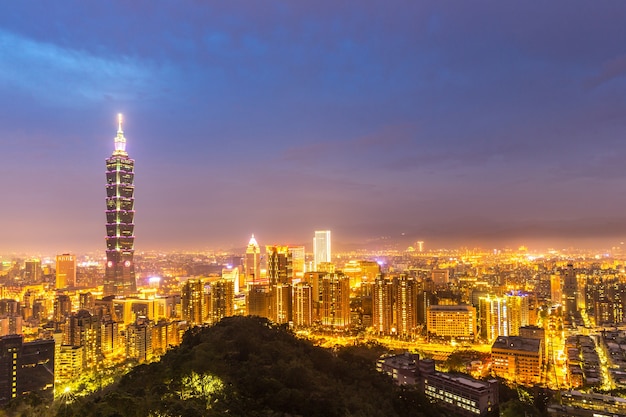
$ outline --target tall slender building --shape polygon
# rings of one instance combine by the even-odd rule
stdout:
[[[317,271],[321,263],[331,263],[331,230],[325,230],[323,231],[315,231],[313,242],[314,262],[314,269]]]
[[[107,233],[106,240],[106,254],[107,260],[104,285],[104,295],[127,296],[136,292],[135,269],[133,257],[134,249],[134,160],[129,158],[126,149],[126,140],[122,128],[122,115],[120,114],[117,134],[114,140],[115,149],[111,157],[106,160],[106,177],[107,181],[106,188],[107,193],[106,204],[106,229]]]
[[[253,234],[246,249],[244,265],[245,269],[245,281],[246,285],[252,285],[261,280],[260,271],[260,248]]]

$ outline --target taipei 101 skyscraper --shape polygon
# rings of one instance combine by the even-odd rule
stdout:
[[[127,296],[136,293],[135,269],[133,257],[134,249],[134,160],[129,158],[126,149],[126,140],[122,128],[122,115],[118,114],[118,130],[114,142],[115,149],[111,157],[106,160],[106,190],[107,194],[106,203],[106,255],[107,259],[104,283],[104,296]]]

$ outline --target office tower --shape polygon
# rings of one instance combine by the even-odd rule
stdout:
[[[377,334],[388,335],[392,333],[393,323],[393,297],[394,293],[393,288],[393,281],[379,276],[375,281],[373,285],[372,304],[373,302],[372,321],[373,331]]]
[[[302,278],[305,270],[305,246],[290,246],[288,249],[291,255],[292,261],[292,268],[293,278]]]
[[[397,335],[407,337],[415,334],[417,327],[417,284],[415,280],[402,274],[395,282],[395,301],[394,299],[396,317],[395,324],[395,330]]]
[[[322,324],[335,329],[345,329],[349,327],[351,323],[350,308],[350,295],[349,278],[339,272],[335,274],[327,274],[322,278],[321,287],[321,303],[320,312]]]
[[[120,114],[117,135],[114,140],[115,149],[111,157],[106,160],[106,177],[107,181],[106,188],[107,195],[106,202],[106,255],[107,259],[104,286],[104,295],[125,296],[136,293],[135,268],[133,257],[134,253],[134,160],[129,158],[126,149],[126,141],[122,128],[122,117]]]
[[[231,281],[233,284],[235,294],[242,292],[245,287],[241,285],[242,283],[241,279],[244,276],[239,273],[239,268],[230,266],[226,267],[228,268],[223,268],[221,274],[223,280]]]
[[[424,241],[417,241],[417,249],[419,253],[423,253],[424,251]]]
[[[295,327],[310,327],[313,323],[313,291],[312,287],[309,283],[299,282],[293,286],[293,298],[292,302],[293,314],[292,312],[293,322]]]
[[[199,325],[203,323],[205,306],[204,305],[204,285],[202,280],[198,279],[189,279],[182,285],[181,297],[182,319],[186,321],[191,325]]]
[[[234,309],[234,281],[222,279],[211,283],[210,289],[209,304],[208,310],[209,314],[208,320],[210,324],[214,324],[220,321],[222,318],[232,316]]]
[[[570,318],[568,317],[577,314],[578,283],[576,275],[576,272],[573,267],[573,264],[569,263],[567,266],[564,277],[564,283],[562,291],[564,310],[564,315],[567,321]]]
[[[281,284],[291,284],[293,275],[292,262],[292,255],[287,246],[266,246],[267,268],[267,275],[270,285]]]
[[[323,263],[331,263],[331,230],[325,230],[323,231],[315,231],[313,242],[314,262],[314,269],[317,271],[320,264]]]
[[[253,234],[246,249],[246,253],[244,262],[245,272],[245,281],[246,285],[252,285],[260,281],[260,247],[255,238]]]
[[[22,335],[13,335],[0,338],[0,403],[5,403],[14,398],[36,392],[47,400],[52,400],[54,387],[54,374],[55,344],[54,340],[40,340],[24,343]]]
[[[24,281],[30,283],[37,283],[41,281],[42,275],[41,261],[38,259],[34,259],[26,261],[25,260],[24,277]]]
[[[56,255],[56,289],[62,289],[68,287],[74,287],[76,282],[76,259],[74,255],[68,254]]]

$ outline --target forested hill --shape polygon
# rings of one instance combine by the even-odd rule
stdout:
[[[163,356],[160,362],[136,367],[115,386],[77,401],[59,410],[65,416],[169,416],[173,417],[214,416],[318,416],[322,417],[345,416],[423,416],[442,415],[441,410],[436,410],[414,390],[397,387],[385,376],[376,372],[373,362],[346,350],[333,353],[294,336],[288,331],[259,317],[230,317],[209,328],[196,328],[186,334],[183,343]]]

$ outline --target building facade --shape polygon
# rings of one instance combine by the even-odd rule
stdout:
[[[331,230],[324,230],[322,231],[315,231],[313,242],[314,264],[314,270],[318,270],[319,265],[323,263],[331,263]]]
[[[106,160],[106,193],[106,255],[107,259],[104,286],[104,296],[112,295],[117,296],[128,296],[136,293],[136,287],[134,257],[134,160],[129,158],[126,149],[126,140],[122,128],[122,118],[119,114],[119,124],[117,134],[114,141],[115,149],[111,157]]]

